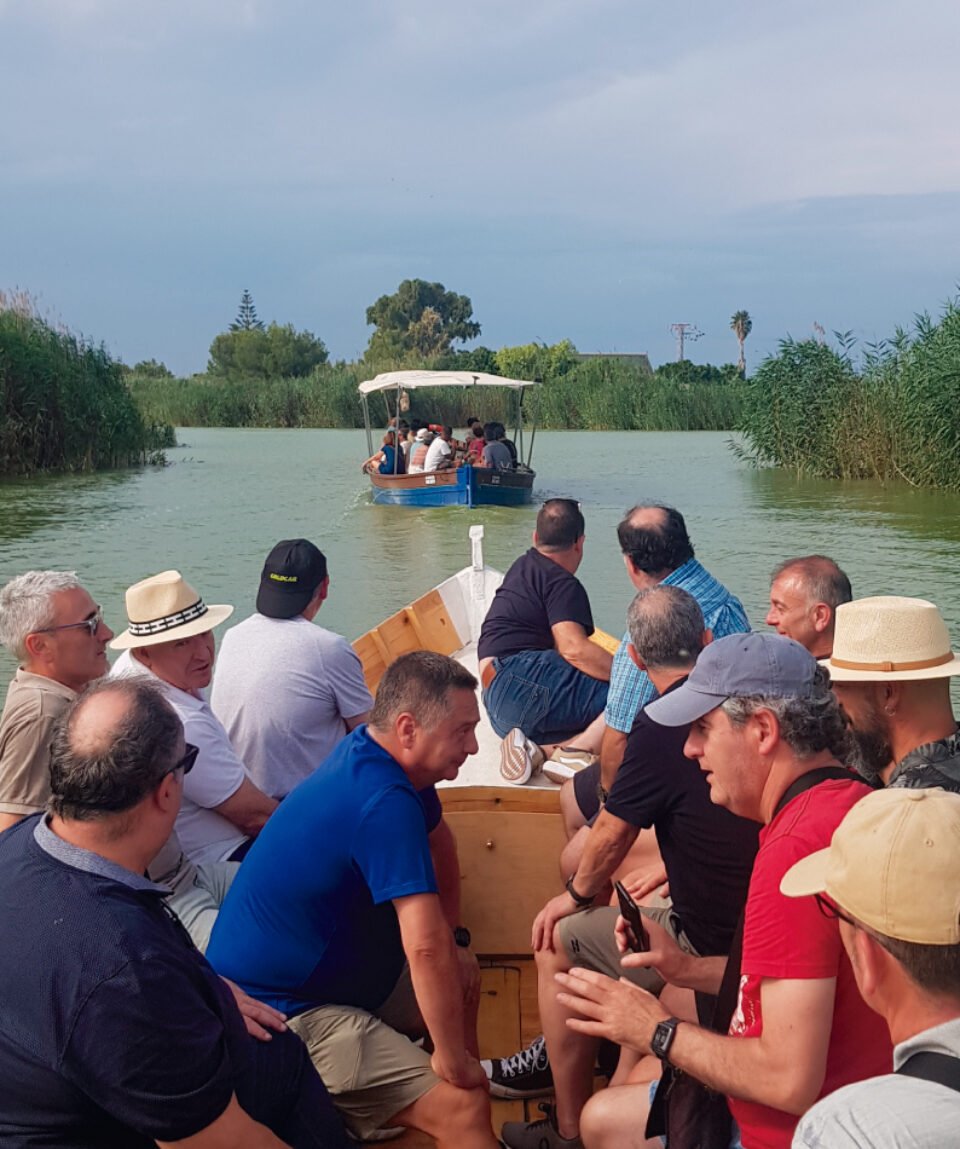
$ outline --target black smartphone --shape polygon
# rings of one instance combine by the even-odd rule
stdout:
[[[629,928],[629,946],[635,952],[646,952],[650,949],[649,937],[644,927],[642,915],[636,903],[620,881],[615,881],[614,886],[618,897],[621,916],[625,919]]]

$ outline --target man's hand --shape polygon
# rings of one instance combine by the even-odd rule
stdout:
[[[622,883],[635,901],[639,903],[642,899],[655,892],[660,898],[666,898],[669,894],[669,885],[665,866],[661,863],[651,868],[642,868],[631,871],[622,878]]]
[[[569,1028],[589,1036],[604,1038],[642,1054],[650,1053],[650,1045],[656,1025],[670,1016],[654,995],[623,979],[615,980],[597,972],[574,967],[568,972],[554,975],[561,989],[556,998],[564,1007],[582,1016],[569,1018],[566,1023]]]
[[[536,952],[546,949],[552,953],[554,949],[553,940],[555,926],[560,919],[578,912],[578,908],[569,893],[565,892],[551,899],[538,914],[533,924],[532,933],[532,948]]]
[[[431,1057],[431,1066],[435,1074],[443,1080],[457,1087],[465,1089],[480,1088],[489,1089],[489,1081],[479,1061],[464,1050],[461,1057],[453,1059],[444,1056],[437,1050]]]
[[[248,1034],[265,1043],[273,1038],[268,1029],[283,1033],[287,1029],[285,1014],[249,996],[237,985],[225,976],[221,978],[233,994],[240,1012],[243,1017]]]
[[[634,953],[629,947],[628,934],[629,927],[622,916],[618,916],[615,928],[615,937],[618,950],[622,954],[621,965],[627,968],[653,968],[667,982],[678,985],[684,985],[683,978],[689,963],[689,957],[662,926],[648,915],[643,915],[643,921],[649,940],[649,949],[645,952]]]

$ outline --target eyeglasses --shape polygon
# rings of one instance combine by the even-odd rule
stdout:
[[[38,629],[35,633],[49,633],[61,630],[85,628],[91,637],[94,637],[98,629],[103,623],[103,618],[102,609],[98,607],[96,613],[92,616],[79,622]]]
[[[856,923],[853,919],[846,915],[833,903],[820,894],[816,894],[815,899],[818,907],[822,915],[831,920],[839,920],[846,923],[855,929],[858,928]]]
[[[199,753],[199,747],[185,742],[185,751],[183,755],[166,773],[172,773],[181,769],[184,775],[188,774],[192,769]]]

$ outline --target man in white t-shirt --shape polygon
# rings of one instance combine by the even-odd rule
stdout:
[[[357,655],[343,637],[312,623],[330,590],[325,555],[307,539],[281,540],[268,555],[262,573],[255,614],[226,633],[218,660],[212,695],[212,706],[256,784],[268,794],[281,799],[319,766],[347,733],[366,720],[372,701]]]
[[[428,449],[423,470],[427,472],[451,468],[454,462],[452,448],[450,442],[453,436],[453,428],[445,425],[430,445]]]
[[[193,769],[184,776],[182,801],[175,828],[185,854],[196,864],[242,860],[250,844],[278,803],[260,790],[248,776],[223,727],[210,708],[203,693],[212,678],[215,648],[213,628],[232,614],[233,606],[217,605],[208,607],[178,571],[167,571],[137,583],[125,592],[129,628],[109,645],[124,652],[111,669],[111,675],[140,675],[155,678],[182,722],[186,740],[200,750]]]

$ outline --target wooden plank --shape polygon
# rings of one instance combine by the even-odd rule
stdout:
[[[591,636],[591,641],[598,645],[609,653],[614,654],[618,648],[620,643],[620,639],[614,637],[602,630],[596,629]]]
[[[559,789],[539,787],[483,786],[458,787],[441,785],[438,790],[445,813],[496,813],[501,811],[536,814],[559,814]]]
[[[470,636],[460,636],[450,617],[442,597],[435,588],[405,608],[420,639],[421,648],[447,655],[452,655],[466,644]]]

